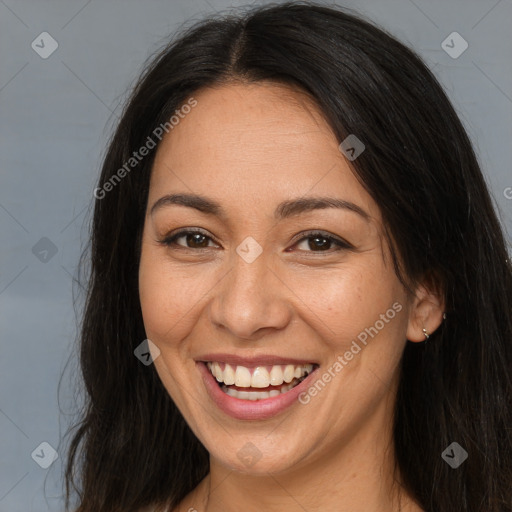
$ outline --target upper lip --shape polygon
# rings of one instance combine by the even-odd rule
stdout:
[[[209,354],[205,354],[196,358],[196,361],[203,362],[221,362],[236,366],[242,366],[247,367],[281,365],[291,364],[298,365],[312,364],[318,367],[318,363],[310,359],[299,359],[290,357],[264,354],[252,357],[247,357],[224,353]]]

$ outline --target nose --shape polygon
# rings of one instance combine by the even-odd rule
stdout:
[[[249,263],[236,254],[234,258],[234,264],[214,289],[214,296],[210,304],[210,319],[216,328],[226,330],[233,338],[254,341],[274,331],[282,329],[289,323],[292,316],[292,308],[289,299],[292,293],[274,269],[269,266],[268,259],[263,252],[257,259]]]

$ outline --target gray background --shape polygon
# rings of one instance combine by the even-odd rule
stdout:
[[[99,0],[48,1],[0,0],[0,226],[2,243],[0,257],[0,512],[62,511],[62,466],[65,456],[62,441],[74,404],[72,381],[77,358],[73,356],[65,372],[65,363],[73,352],[76,322],[72,301],[72,281],[86,236],[86,224],[106,141],[116,121],[123,98],[147,59],[185,20],[195,20],[231,6],[248,4],[216,0],[143,1]],[[473,141],[505,227],[512,233],[512,75],[511,0],[361,0],[337,2],[361,12],[419,51],[444,86]],[[457,58],[450,57],[440,45],[454,31],[460,33],[470,47]],[[45,30],[59,43],[56,51],[44,60],[30,45]],[[58,451],[59,457],[47,470],[39,466],[31,456],[36,447],[41,461],[49,459],[49,450],[40,444],[45,441]],[[60,375],[64,372],[60,393],[60,410],[57,391]]]

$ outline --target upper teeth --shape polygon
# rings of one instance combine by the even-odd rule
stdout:
[[[223,382],[227,385],[235,385],[241,387],[246,387],[265,388],[271,385],[280,385],[284,382],[289,383],[295,378],[299,378],[310,373],[313,368],[313,364],[297,365],[288,364],[290,365],[259,366],[251,369],[243,366],[236,366],[236,368],[226,363],[212,362],[208,362],[207,366],[212,374],[218,382]]]

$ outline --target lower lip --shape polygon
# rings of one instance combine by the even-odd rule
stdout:
[[[201,362],[197,362],[198,368],[200,372],[207,391],[210,397],[221,410],[227,414],[237,419],[246,420],[263,420],[274,416],[286,409],[294,403],[298,401],[298,396],[307,389],[311,380],[312,376],[316,374],[318,367],[301,382],[290,390],[277,396],[254,401],[235,398],[225,393],[219,386],[217,381],[208,369],[205,363]]]

